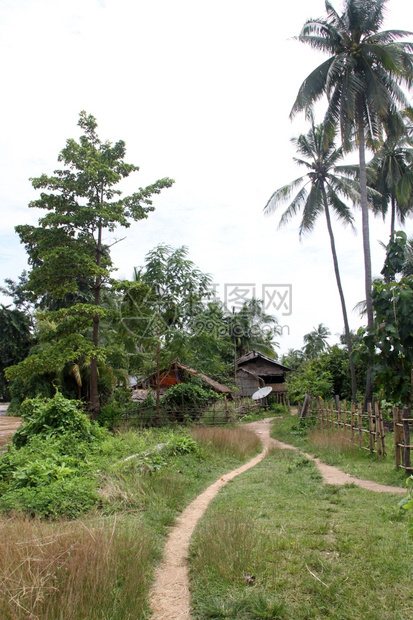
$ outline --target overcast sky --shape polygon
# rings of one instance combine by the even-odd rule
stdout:
[[[313,234],[298,242],[298,219],[279,231],[279,214],[264,218],[263,208],[272,192],[301,174],[292,161],[294,151],[289,139],[308,129],[302,117],[290,122],[288,115],[302,81],[325,57],[294,40],[306,19],[324,15],[323,0],[296,0],[292,2],[223,0],[0,0],[0,47],[3,79],[0,184],[0,281],[7,277],[16,278],[27,265],[25,251],[13,229],[16,224],[35,223],[40,215],[26,205],[37,196],[28,179],[57,169],[57,156],[68,138],[78,138],[81,132],[76,123],[81,109],[96,116],[100,138],[126,141],[127,161],[140,166],[140,171],[130,177],[124,187],[126,193],[166,176],[175,179],[175,185],[154,199],[155,210],[146,221],[135,223],[126,231],[127,239],[113,247],[112,255],[120,278],[131,278],[134,266],[142,265],[147,252],[160,243],[189,247],[189,256],[201,270],[211,274],[221,296],[231,307],[239,303],[234,293],[249,289],[261,298],[265,285],[267,308],[277,316],[285,334],[280,339],[281,351],[302,346],[303,335],[322,322],[330,328],[335,343],[343,326],[325,222],[321,218]],[[364,296],[362,243],[360,213],[356,213],[357,236],[336,223],[335,228],[344,289],[350,311]],[[413,29],[411,0],[389,0],[385,28]],[[389,223],[371,219],[371,238],[374,275],[380,272],[385,255],[378,241],[388,242]],[[351,328],[357,328],[362,322],[357,313],[350,312]],[[405,231],[411,236],[413,226],[409,220]],[[278,308],[269,307],[272,299]],[[340,10],[341,2],[332,2]]]

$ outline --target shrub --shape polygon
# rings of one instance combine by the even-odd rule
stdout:
[[[3,494],[0,498],[0,510],[7,512],[20,512],[32,517],[41,517],[56,518],[60,517],[75,518],[89,510],[99,500],[94,480],[77,477],[59,479],[42,486],[27,486],[11,490]]]
[[[90,421],[84,413],[80,410],[76,401],[66,399],[59,392],[51,399],[43,399],[37,398],[24,401],[21,407],[21,416],[24,422],[16,432],[13,438],[13,444],[19,448],[25,445],[34,436],[38,435],[44,437],[60,436],[69,432],[74,441],[92,441],[98,437],[104,437],[104,431],[95,423]]]
[[[207,405],[216,395],[209,391],[193,383],[181,383],[170,388],[167,392],[162,401],[163,408],[170,409],[177,411],[182,411],[186,409],[199,409]]]

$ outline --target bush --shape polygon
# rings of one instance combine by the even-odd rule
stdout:
[[[26,399],[41,398],[52,398],[54,391],[50,378],[44,375],[35,374],[27,382],[20,378],[18,378],[11,383],[10,388],[11,401],[9,407],[9,413],[19,413],[22,402]]]
[[[60,517],[75,518],[89,510],[98,501],[98,496],[93,479],[75,477],[73,478],[59,479],[42,486],[29,486],[11,490],[0,497],[0,510],[8,513],[15,512],[20,512],[32,517],[41,517],[56,518]]]
[[[181,383],[170,388],[162,400],[162,408],[171,409],[175,411],[183,411],[186,409],[199,409],[206,406],[211,400],[216,398],[216,394],[193,383]]]
[[[22,404],[20,413],[24,422],[14,435],[13,444],[19,448],[25,445],[34,436],[50,437],[63,435],[69,433],[75,441],[92,441],[98,437],[104,437],[103,430],[95,423],[90,421],[84,413],[80,410],[76,401],[66,399],[59,392],[51,399],[42,399],[38,398],[27,400]]]
[[[0,459],[0,510],[8,512],[22,512],[31,516],[52,517],[65,516],[72,518],[89,509],[97,500],[97,478],[94,472],[94,455],[98,452],[101,442],[97,441],[93,443],[79,440],[70,432],[58,437],[33,436],[27,444],[20,448],[10,445],[7,451]]]

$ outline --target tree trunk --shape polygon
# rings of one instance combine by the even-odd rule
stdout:
[[[365,283],[365,288],[367,315],[367,328],[372,331],[374,324],[372,298],[372,276],[371,257],[369,233],[369,219],[367,189],[367,180],[365,154],[365,141],[363,117],[363,103],[360,96],[358,99],[358,108],[357,112],[358,118],[359,159],[360,177],[360,190],[362,218],[363,247],[364,251]],[[371,402],[372,392],[372,367],[367,368],[367,374],[365,400],[365,404]]]
[[[396,211],[395,198],[393,194],[391,197],[391,224],[390,237],[391,241],[393,239],[393,235],[395,228],[395,221]]]
[[[324,205],[328,231],[329,235],[337,286],[340,298],[344,323],[345,332],[349,358],[351,381],[352,400],[355,404],[357,400],[357,390],[355,366],[352,356],[352,348],[351,335],[348,321],[348,317],[346,307],[339,269],[334,237],[329,210],[327,197],[324,185],[323,184],[322,189]]]
[[[90,394],[89,409],[93,419],[97,419],[100,413],[100,403],[98,385],[98,365],[97,358],[95,357],[91,359],[90,376]],[[93,343],[96,348],[99,344],[99,327],[100,319],[97,313],[93,318]],[[94,290],[94,303],[98,308],[100,305],[101,283],[101,277],[99,274],[95,281]],[[99,225],[96,258],[97,265],[100,269],[101,264],[102,246],[102,227]]]

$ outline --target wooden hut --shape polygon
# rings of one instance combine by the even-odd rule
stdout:
[[[214,391],[220,394],[232,395],[232,390],[228,387],[217,382],[205,375],[197,371],[178,362],[174,362],[169,368],[161,370],[159,374],[159,387],[162,393],[172,386],[186,381],[189,376],[195,376],[199,378]],[[158,373],[156,372],[138,382],[138,387],[155,389],[156,391],[158,383],[157,379]]]
[[[287,402],[285,381],[287,372],[291,372],[291,369],[257,351],[253,350],[236,361],[237,366],[236,373],[236,385],[239,389],[239,395],[242,397],[250,397],[255,392],[262,387],[271,386],[273,395],[274,393],[278,403],[286,404]]]

